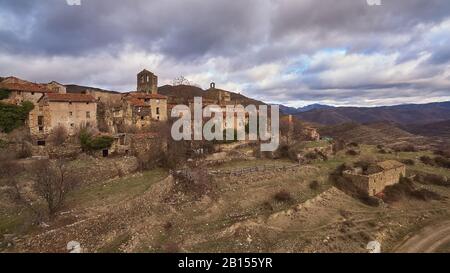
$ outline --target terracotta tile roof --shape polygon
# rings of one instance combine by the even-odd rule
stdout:
[[[47,96],[46,97],[49,101],[56,102],[95,102],[95,98],[93,96],[84,94],[74,93],[61,94],[57,93],[49,93],[45,95]]]
[[[48,89],[45,85],[32,83],[19,83],[7,82],[3,82],[1,83],[0,84],[0,88],[9,90],[13,91],[30,92],[45,93],[49,93],[53,92],[52,90]]]
[[[150,107],[150,105],[145,103],[144,101],[140,100],[137,98],[129,98],[127,101],[133,106],[146,107]]]

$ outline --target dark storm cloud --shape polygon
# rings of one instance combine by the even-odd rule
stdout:
[[[2,0],[0,5],[4,8],[3,12],[11,14],[17,18],[19,32],[5,31],[0,32],[0,45],[5,49],[10,51],[31,52],[41,53],[50,55],[61,54],[77,55],[107,48],[117,49],[128,43],[148,51],[157,50],[175,58],[187,58],[209,54],[235,54],[249,46],[254,42],[262,38],[263,34],[252,28],[260,24],[258,17],[252,16],[261,15],[257,0],[245,1],[216,1],[212,4],[208,4],[203,1],[144,1],[130,0],[126,1],[110,0],[100,0],[82,1],[82,6],[68,6],[64,0],[32,1],[21,0],[15,1],[8,1]],[[24,38],[23,34],[31,21],[33,22],[33,30],[29,37]],[[19,20],[22,16],[26,19],[23,23]]]
[[[182,74],[205,86],[211,80],[220,81],[223,86],[269,101],[287,100],[291,102],[322,100],[334,101],[343,100],[349,103],[357,103],[376,98],[384,103],[399,101],[403,98],[450,98],[448,38],[450,34],[450,3],[446,0],[382,0],[382,6],[368,6],[365,0],[244,0],[240,1],[164,0],[147,1],[141,0],[81,0],[82,6],[68,6],[65,0],[0,0],[0,75],[19,74],[38,81],[47,72],[53,72],[48,77],[58,80],[94,84],[113,89],[132,88],[133,81],[127,79],[148,63],[166,84],[175,75]]]

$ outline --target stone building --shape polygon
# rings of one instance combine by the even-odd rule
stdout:
[[[366,193],[370,196],[374,196],[377,194],[382,192],[386,186],[394,185],[399,182],[400,178],[406,176],[406,169],[405,165],[397,161],[393,160],[389,160],[377,163],[370,166],[365,170],[361,168],[355,168],[351,170],[344,171],[343,174],[344,177],[349,179],[357,188]]]
[[[158,77],[151,72],[145,69],[138,73],[137,76],[137,91],[152,94],[157,94],[158,78]]]
[[[168,97],[157,93],[157,76],[147,70],[142,70],[137,76],[137,91],[129,92],[121,95],[120,101],[112,104],[107,104],[107,108],[102,115],[108,127],[108,131],[112,133],[121,133],[135,129],[139,129],[150,126],[152,122],[167,121],[168,117]]]
[[[67,89],[66,86],[59,83],[55,81],[49,82],[51,83],[46,84],[47,89],[48,89],[55,93],[65,94],[67,93]]]
[[[34,136],[42,143],[55,127],[61,126],[65,127],[69,134],[73,134],[78,127],[85,126],[96,128],[97,124],[96,114],[97,110],[97,103],[93,96],[82,94],[71,94],[47,93],[37,102],[37,106],[30,112],[29,119],[29,125],[31,133]]]
[[[8,98],[3,101],[14,104],[18,105],[25,101],[29,101],[36,104],[38,100],[42,98],[46,93],[58,92],[59,89],[52,89],[55,87],[53,83],[47,84],[40,84],[34,83],[20,79],[16,77],[8,77],[0,83],[0,89],[8,90],[10,94]]]
[[[110,107],[108,106],[113,105],[119,103],[123,95],[123,94],[119,92],[102,90],[96,89],[89,89],[89,88],[81,92],[83,94],[90,95],[95,98],[98,103],[102,103],[106,105],[104,106]]]

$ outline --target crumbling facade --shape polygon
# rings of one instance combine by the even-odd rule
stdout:
[[[35,108],[29,113],[29,125],[31,134],[39,139],[43,140],[51,133],[53,129],[59,126],[62,126],[66,128],[69,134],[74,134],[77,128],[84,126],[96,128],[97,124],[96,115],[97,109],[97,105],[95,100],[92,96],[83,94],[68,94],[48,93],[41,98],[37,103]]]
[[[102,110],[101,117],[106,124],[110,133],[122,133],[151,126],[152,122],[167,121],[168,117],[168,108],[167,97],[157,93],[157,77],[152,73],[147,70],[144,70],[137,75],[137,91],[134,91],[122,94],[120,100],[109,100],[110,103],[104,104],[105,109]],[[101,100],[106,102],[106,99]]]
[[[145,69],[144,70],[137,74],[137,91],[139,92],[143,92],[149,94],[157,94],[158,77],[151,72]]]
[[[343,176],[348,179],[360,190],[370,196],[374,196],[383,191],[386,186],[394,185],[399,182],[400,178],[406,176],[406,169],[405,165],[397,161],[393,160],[387,160],[376,164],[369,167],[365,172],[360,168],[355,168],[351,170],[347,170],[343,172]]]

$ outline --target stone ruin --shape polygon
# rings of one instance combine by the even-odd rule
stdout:
[[[361,168],[354,168],[343,172],[343,176],[348,179],[359,189],[366,193],[370,196],[374,196],[383,191],[386,186],[394,185],[399,182],[400,178],[406,176],[406,169],[405,165],[397,161],[393,160],[389,160],[381,162],[369,166],[368,168],[364,170]]]

